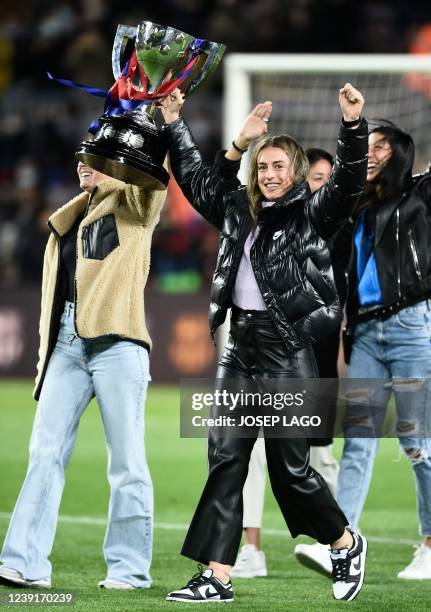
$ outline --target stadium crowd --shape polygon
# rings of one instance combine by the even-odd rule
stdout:
[[[429,255],[431,174],[413,178],[414,139],[386,119],[370,129],[363,111],[364,97],[349,81],[339,90],[337,112],[341,117],[334,161],[328,151],[319,151],[320,173],[313,159],[291,136],[271,133],[272,101],[260,102],[248,116],[227,151],[213,158],[220,145],[222,71],[187,105],[186,118],[203,153],[182,117],[183,95],[177,87],[160,101],[173,177],[153,247],[152,239],[164,198],[163,192],[117,182],[81,161],[77,166],[81,193],[57,211],[58,206],[76,194],[76,146],[85,136],[86,127],[101,113],[100,101],[46,79],[46,72],[105,90],[112,81],[109,58],[116,24],[136,24],[144,18],[226,43],[232,52],[417,52],[418,31],[425,32],[425,7],[418,1],[405,10],[403,4],[297,1],[213,2],[166,0],[143,16],[134,6],[93,0],[85,4],[69,2],[16,5],[3,22],[1,85],[3,89],[0,160],[0,289],[42,284],[39,363],[34,396],[38,403],[30,445],[29,467],[1,551],[0,584],[17,587],[51,588],[51,553],[65,477],[82,414],[94,396],[100,405],[108,452],[108,477],[111,495],[103,550],[108,572],[98,587],[125,590],[151,587],[153,493],[144,447],[144,403],[150,378],[148,355],[152,345],[144,314],[144,296],[151,259],[153,284],[167,292],[196,291],[209,281],[218,250],[208,314],[212,338],[231,308],[230,336],[218,363],[216,388],[231,379],[262,394],[292,380],[325,378],[325,371],[316,360],[313,345],[322,346],[329,364],[329,334],[333,335],[332,375],[336,379],[340,328],[345,304],[344,358],[349,366],[344,427],[345,439],[336,494],[310,460],[310,435],[272,436],[264,425],[267,465],[273,492],[292,536],[309,535],[321,548],[316,562],[314,545],[294,549],[300,563],[332,576],[334,599],[352,601],[364,585],[367,539],[356,529],[367,496],[389,396],[394,393],[398,418],[395,433],[415,475],[421,543],[408,566],[396,574],[403,580],[431,579],[431,444],[427,429],[430,364],[431,263]],[[208,440],[209,476],[180,552],[207,567],[165,598],[172,602],[233,601],[231,577],[266,575],[266,567],[250,575],[236,573],[245,546],[237,557],[243,526],[247,545],[262,555],[257,541],[249,542],[242,499],[252,449],[263,421],[238,422],[248,435],[226,436],[210,424]],[[257,139],[250,158],[248,188],[241,188],[236,177],[242,156]],[[330,447],[332,428],[314,446]],[[340,287],[333,275],[333,260],[340,266]],[[42,268],[48,216],[51,231]],[[339,240],[347,258],[338,258]],[[347,13],[353,29],[343,27]],[[214,226],[212,231],[198,215]]]
[[[144,19],[171,25],[184,31],[227,44],[229,52],[310,52],[391,53],[408,51],[417,31],[429,18],[427,1],[417,0],[408,3],[383,1],[358,3],[350,0],[216,0],[162,0],[144,5],[116,0],[88,0],[84,2],[77,0],[23,0],[3,3],[0,21],[0,88],[1,92],[0,151],[0,286],[5,289],[28,284],[40,285],[43,251],[48,235],[47,218],[58,206],[76,193],[76,179],[73,153],[85,134],[86,126],[101,113],[101,100],[50,82],[46,77],[47,69],[58,76],[99,87],[108,87],[113,81],[110,60],[113,37],[118,23],[135,24]],[[165,291],[193,291],[209,283],[217,245],[216,234],[193,213],[179,218],[173,201],[166,206],[155,239],[152,269],[152,281]],[[222,75],[220,68],[198,95],[191,97],[185,115],[207,158],[211,160],[220,143]],[[346,27],[345,14],[349,14],[350,27]]]

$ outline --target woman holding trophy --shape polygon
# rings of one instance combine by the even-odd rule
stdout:
[[[255,376],[283,379],[318,377],[311,344],[329,334],[340,322],[341,310],[333,279],[327,241],[351,215],[365,184],[367,161],[367,122],[360,117],[364,102],[360,92],[347,83],[339,92],[339,102],[343,117],[338,142],[336,161],[328,184],[312,196],[306,181],[308,163],[303,149],[290,136],[267,136],[267,125],[272,109],[271,102],[258,105],[247,119],[226,155],[229,160],[239,160],[251,142],[259,138],[251,157],[248,187],[232,191],[221,176],[203,162],[197,146],[179,112],[184,101],[178,89],[161,101],[162,112],[165,120],[172,170],[185,195],[197,210],[222,233],[213,284],[209,318],[212,335],[225,319],[228,308],[232,309],[230,338],[219,363],[217,379],[249,380]],[[209,476],[182,548],[182,554],[209,567],[192,578],[184,587],[169,593],[167,600],[190,603],[234,600],[229,571],[235,561],[242,533],[242,491],[255,438],[245,437],[222,437],[210,428],[208,444]],[[367,542],[359,534],[346,528],[347,521],[321,476],[309,466],[309,444],[305,438],[265,438],[269,474],[273,491],[292,536],[304,534],[330,546],[333,566],[333,594],[336,599],[352,600],[362,588]]]
[[[107,92],[60,78],[56,81],[105,98],[104,114],[88,128],[94,137],[81,143],[76,154],[78,161],[77,172],[82,192],[55,212],[49,219],[50,235],[45,253],[41,306],[39,363],[34,396],[38,403],[30,445],[29,467],[10,522],[0,558],[0,583],[16,587],[50,588],[52,567],[49,558],[53,545],[67,466],[73,452],[81,416],[92,398],[96,396],[102,417],[108,454],[108,476],[111,492],[107,525],[103,548],[108,572],[98,587],[125,590],[151,587],[150,567],[152,558],[153,488],[145,453],[144,430],[144,410],[149,374],[149,353],[152,343],[146,324],[144,297],[149,271],[152,234],[158,222],[169,176],[164,166],[166,147],[152,118],[156,100],[189,78],[186,88],[189,93],[205,79],[217,65],[225,49],[224,45],[195,38],[174,28],[144,21],[135,27],[119,24],[114,42],[112,59],[115,82]]]
[[[49,221],[51,232],[46,248],[43,273],[38,374],[34,394],[38,402],[30,445],[29,468],[14,510],[1,554],[0,583],[19,587],[50,588],[52,567],[49,558],[54,540],[60,503],[65,482],[65,472],[74,448],[81,416],[92,398],[97,398],[103,422],[108,454],[108,477],[111,490],[108,521],[103,549],[108,569],[107,577],[98,584],[101,588],[118,589],[148,588],[151,584],[150,567],[152,554],[153,488],[145,453],[144,434],[144,410],[147,387],[150,380],[149,365],[150,336],[146,326],[144,306],[144,291],[149,270],[152,233],[158,221],[165,193],[122,183],[80,162],[77,171],[82,193],[54,212]]]

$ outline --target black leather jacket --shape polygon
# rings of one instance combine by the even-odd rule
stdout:
[[[368,133],[366,120],[362,120],[358,129],[340,128],[335,165],[329,182],[312,196],[307,182],[298,184],[272,206],[261,210],[258,219],[260,233],[251,250],[251,260],[255,277],[272,320],[289,350],[295,351],[326,336],[340,323],[341,309],[335,287],[329,252],[326,242],[350,216],[363,190],[366,178]],[[173,173],[185,195],[199,213],[221,232],[218,258],[213,280],[209,317],[211,335],[224,322],[228,308],[232,306],[231,295],[246,239],[252,228],[246,189],[242,187],[232,191],[232,181],[226,180],[203,162],[198,149],[184,121],[179,119],[167,127],[167,136]]]
[[[431,296],[431,176],[429,172],[414,179],[410,188],[396,197],[383,203],[377,211],[375,231],[374,250],[378,274],[382,295],[383,307],[376,312],[377,318],[388,318],[403,308]],[[357,271],[356,250],[352,244],[352,253],[348,269],[348,285],[346,306],[349,328],[358,320],[357,314],[359,305],[357,290],[358,284]],[[350,227],[350,234],[354,235],[357,221]]]

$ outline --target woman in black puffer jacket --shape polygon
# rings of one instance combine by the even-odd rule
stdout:
[[[308,163],[303,149],[289,136],[265,136],[272,103],[259,104],[246,121],[240,134],[226,155],[229,160],[238,160],[251,141],[261,136],[252,154],[249,186],[231,191],[232,185],[204,163],[187,127],[178,114],[184,100],[178,89],[161,103],[166,124],[172,170],[185,195],[199,212],[221,232],[220,246],[213,284],[209,316],[211,334],[224,321],[228,308],[232,309],[230,338],[220,361],[217,378],[221,386],[233,378],[242,388],[252,381],[257,391],[267,390],[271,382],[318,376],[311,344],[328,334],[339,324],[341,313],[326,242],[351,215],[365,184],[367,143],[367,124],[360,116],[364,98],[348,83],[340,92],[339,99],[343,117],[334,169],[327,185],[312,195],[306,180]],[[169,593],[168,600],[190,602],[234,599],[229,573],[237,554],[242,532],[242,490],[247,474],[249,459],[259,428],[254,426],[241,437],[225,436],[212,427],[209,433],[209,476],[182,549],[182,554],[209,566],[182,589]],[[292,535],[306,534],[331,547],[334,569],[334,598],[352,600],[362,587],[366,542],[359,535],[346,529],[347,520],[334,500],[322,477],[309,466],[309,442],[304,438],[268,437],[265,441],[269,473],[273,491]],[[353,560],[356,568],[350,573]]]

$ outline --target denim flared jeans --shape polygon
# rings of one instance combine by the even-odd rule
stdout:
[[[97,399],[103,423],[108,457],[108,478],[111,492],[107,527],[103,547],[109,577],[127,582],[136,587],[147,587],[151,585],[150,569],[152,549],[153,511],[153,487],[146,459],[144,440],[144,408],[148,383],[150,379],[148,350],[130,341],[116,341],[106,337],[95,340],[83,340],[76,336],[74,325],[74,304],[66,302],[56,345],[49,362],[36,413],[30,443],[30,453],[28,470],[12,516],[0,558],[5,565],[18,571],[28,580],[51,579],[51,565],[49,558],[54,540],[60,503],[65,481],[65,472],[75,444],[80,418],[93,396]]]

